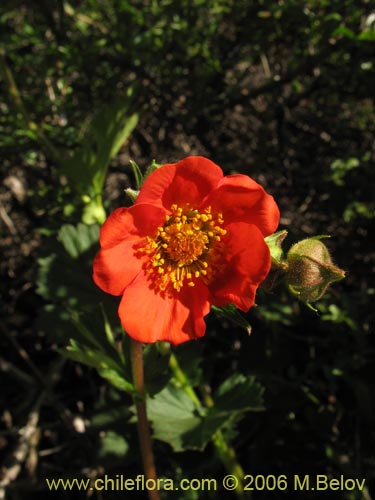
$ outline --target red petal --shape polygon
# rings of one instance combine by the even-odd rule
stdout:
[[[107,218],[100,230],[100,242],[101,248],[110,248],[126,240],[133,240],[142,236],[152,235],[156,230],[158,226],[162,225],[165,219],[165,211],[152,205],[144,204],[140,204],[125,208],[118,208]]]
[[[104,291],[113,295],[121,295],[124,289],[136,276],[140,271],[144,260],[136,251],[139,244],[146,235],[154,235],[157,229],[165,220],[165,213],[162,209],[148,205],[140,205],[127,208],[121,208],[114,211],[108,218],[101,229],[100,236],[101,249],[95,258],[93,266],[94,273],[93,278],[95,283]]]
[[[233,303],[241,310],[246,311],[254,304],[256,289],[268,274],[271,264],[269,248],[265,242],[263,236],[257,227],[253,225],[242,223],[232,223],[227,226],[228,233],[225,240],[223,240],[228,247],[226,270],[221,274],[216,277],[209,287],[211,293],[213,297],[213,303],[220,306]]]
[[[114,295],[121,295],[126,286],[133,281],[136,276],[141,270],[144,260],[136,255],[136,250],[134,247],[140,240],[125,241],[111,248],[101,249],[95,257],[93,265],[93,279],[97,286],[107,293]]]
[[[149,175],[143,185],[137,199],[136,204],[141,203],[149,203],[163,207],[168,211],[173,203],[182,206],[189,204],[194,208],[199,205],[204,197],[217,186],[218,183],[223,176],[222,170],[214,163],[210,160],[206,158],[198,156],[190,156],[174,164],[168,164],[164,165]]]
[[[225,224],[237,221],[242,221],[247,223],[256,225],[265,236],[272,234],[278,226],[280,215],[277,205],[272,196],[267,194],[261,186],[249,177],[241,174],[237,174],[224,177],[215,188],[202,203],[202,207],[208,206],[212,206],[212,212],[222,212]]]
[[[183,290],[170,295],[151,288],[150,282],[142,272],[125,291],[119,307],[119,315],[125,331],[133,338],[143,343],[152,343],[158,341],[168,341],[175,345],[203,336],[205,332],[205,323],[203,318],[209,311],[209,304],[207,300],[208,290],[204,285],[197,284],[193,289]]]

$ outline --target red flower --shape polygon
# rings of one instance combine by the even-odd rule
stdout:
[[[211,161],[202,157],[188,157],[175,164],[164,165],[148,176],[134,205],[129,208],[119,208],[112,213],[101,228],[100,239],[101,248],[94,261],[94,281],[102,290],[113,295],[122,295],[119,314],[123,326],[130,336],[141,342],[148,343],[163,340],[178,344],[205,335],[204,316],[208,314],[211,305],[222,306],[232,303],[244,312],[254,304],[256,289],[270,270],[270,252],[263,238],[275,232],[279,219],[279,210],[272,196],[268,195],[260,185],[247,176],[238,174],[224,177],[221,169]]]

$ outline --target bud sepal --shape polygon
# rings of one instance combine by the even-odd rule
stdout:
[[[288,266],[286,276],[286,280],[289,291],[300,300],[308,305],[312,302],[319,300],[325,293],[331,284],[344,278],[346,273],[334,264],[326,245],[320,240],[330,236],[317,236],[300,241],[292,246],[287,255],[287,262]]]

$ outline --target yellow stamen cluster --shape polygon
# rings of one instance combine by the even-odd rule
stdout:
[[[221,238],[227,231],[220,226],[224,223],[221,213],[213,215],[210,207],[205,208],[202,213],[189,207],[182,208],[174,204],[171,208],[171,214],[166,216],[164,225],[159,227],[154,237],[147,237],[146,244],[139,251],[148,254],[150,258],[146,265],[146,270],[155,280],[155,284],[162,290],[166,290],[170,283],[176,291],[180,291],[184,284],[190,287],[195,286],[195,280],[201,278],[206,284],[210,281],[215,269],[214,261],[220,245]]]

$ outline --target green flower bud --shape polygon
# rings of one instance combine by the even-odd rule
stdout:
[[[302,301],[308,304],[312,302],[316,301],[322,297],[331,283],[341,280],[345,277],[345,272],[333,264],[331,257],[327,248],[320,240],[323,237],[316,237],[307,239],[301,241],[292,246],[288,253],[287,258],[288,268],[286,278],[289,290]]]

